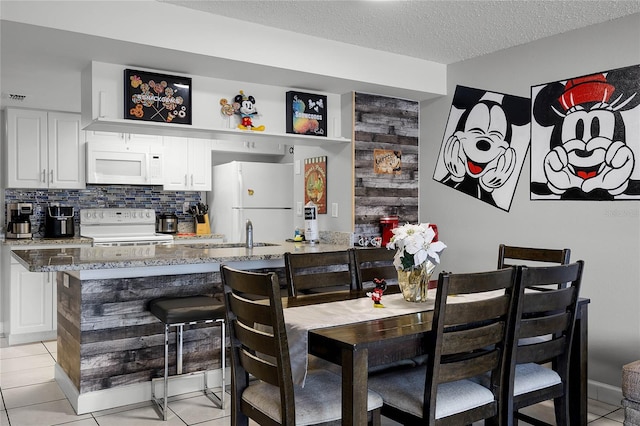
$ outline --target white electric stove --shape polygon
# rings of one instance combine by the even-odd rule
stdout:
[[[148,245],[169,244],[173,242],[173,236],[155,232],[156,217],[154,209],[132,208],[96,208],[94,209],[81,209],[80,214],[80,236],[93,239],[93,246],[141,246]]]

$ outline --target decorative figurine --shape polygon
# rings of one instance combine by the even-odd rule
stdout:
[[[235,96],[233,106],[234,113],[241,115],[241,123],[237,125],[239,129],[246,130],[261,131],[265,130],[265,125],[255,126],[253,125],[252,120],[253,116],[258,114],[255,105],[256,102],[254,97],[245,95],[241,89],[238,95]]]
[[[374,303],[374,308],[384,308],[384,305],[382,303],[382,296],[387,287],[386,281],[383,279],[374,278],[373,281],[375,285],[373,292],[366,292],[367,296],[371,297]]]

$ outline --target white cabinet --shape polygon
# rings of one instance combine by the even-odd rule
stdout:
[[[12,248],[16,250],[30,250],[54,248],[61,248],[61,245],[28,245],[22,244],[12,245],[8,242],[0,246],[0,280],[3,284],[0,288],[2,305],[0,311],[2,323],[2,332],[6,337],[9,345],[13,345],[55,339],[57,334],[57,274],[53,272],[33,272],[29,271],[11,255]],[[77,248],[85,246],[80,244],[68,244],[63,247]]]
[[[9,108],[6,110],[7,127],[6,160],[7,161],[6,180],[8,188],[73,188],[80,189],[85,187],[85,171],[84,138],[80,126],[80,114]]]
[[[206,139],[197,139],[165,136],[163,139],[164,157],[164,190],[211,191],[211,141]]]
[[[141,134],[101,131],[86,131],[86,141],[94,141],[104,143],[145,143],[152,146],[155,144],[159,145],[162,144],[162,136]]]
[[[261,154],[274,155],[285,155],[285,144],[281,143],[275,143],[258,140],[235,141],[229,140],[214,140],[212,149],[216,151]]]
[[[10,301],[11,307],[9,332],[10,336],[28,333],[56,332],[56,311],[54,307],[56,296],[55,273],[30,272],[16,261],[11,263],[11,278]]]

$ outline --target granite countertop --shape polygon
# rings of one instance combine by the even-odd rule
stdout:
[[[57,248],[12,250],[13,256],[31,272],[98,270],[135,267],[146,267],[251,261],[282,259],[285,252],[298,252],[302,253],[347,250],[349,245],[319,243],[318,244],[287,242],[265,245],[258,243],[251,249],[247,249],[241,244],[211,244],[194,242],[193,244],[176,244],[144,246],[101,247]]]
[[[17,246],[30,246],[53,245],[76,245],[81,244],[92,245],[92,239],[79,236],[68,238],[42,238],[14,239],[2,238],[2,245]],[[219,234],[206,234],[184,233],[174,234],[173,235],[174,240],[198,240],[219,239],[223,239],[225,235]]]
[[[4,238],[2,241],[2,245],[11,246],[31,246],[60,245],[92,245],[92,239],[78,236],[74,237],[68,238],[39,238],[17,239]]]
[[[185,233],[178,233],[172,235],[175,240],[187,240],[210,239],[224,239],[224,234],[207,234]]]

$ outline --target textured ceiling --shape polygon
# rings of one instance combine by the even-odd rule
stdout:
[[[366,1],[345,1],[265,0],[259,1],[157,0],[184,7],[313,36],[448,64],[475,57],[575,29],[640,12],[640,0],[510,0],[490,1],[484,0]],[[240,25],[234,31],[243,31]]]

